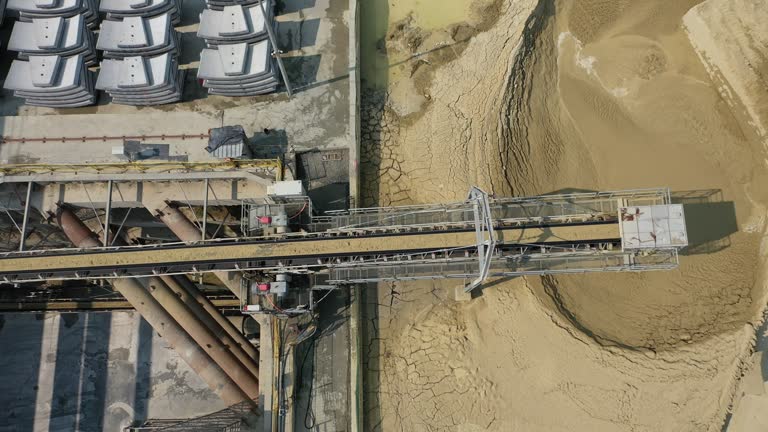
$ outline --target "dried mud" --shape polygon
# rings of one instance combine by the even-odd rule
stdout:
[[[764,150],[759,133],[735,113],[732,105],[700,59],[683,26],[683,16],[701,1],[512,0],[499,3],[495,24],[471,37],[461,53],[441,64],[422,64],[417,70],[429,77],[422,82],[414,75],[392,81],[385,89],[367,89],[363,99],[363,197],[367,204],[392,205],[462,199],[471,184],[500,195],[529,195],[556,191],[621,189],[670,186],[675,200],[685,205],[691,245],[682,255],[680,270],[659,273],[578,275],[493,281],[473,302],[457,303],[452,300],[454,283],[397,283],[366,291],[366,431],[450,431],[720,431],[732,401],[735,385],[749,356],[767,296],[763,278],[765,214],[768,196]],[[419,40],[430,40],[429,32],[421,32]]]

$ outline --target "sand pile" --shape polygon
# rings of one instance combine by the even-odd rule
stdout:
[[[721,95],[738,115],[743,115],[748,128],[752,126],[768,146],[768,64],[768,10],[763,2],[747,0],[709,0],[691,9],[684,17],[684,25],[696,50],[716,83],[720,84]]]
[[[764,229],[768,191],[759,130],[734,114],[732,100],[725,100],[685,33],[682,17],[700,1],[497,1],[498,19],[488,30],[474,35],[454,58],[425,63],[381,91],[368,93],[370,103],[363,114],[366,198],[382,204],[439,201],[463,198],[469,185],[476,184],[498,194],[530,194],[579,189],[599,190],[670,186],[677,201],[685,203],[691,244],[677,272],[517,279],[495,283],[469,305],[450,302],[451,285],[399,284],[368,292],[368,430],[586,430],[683,431],[720,430],[753,338],[754,326],[766,301],[762,275]],[[398,86],[416,87],[424,98],[418,111],[403,110]],[[719,68],[740,68],[726,59]],[[419,40],[430,40],[430,32],[422,32]],[[397,44],[384,43],[391,52]]]

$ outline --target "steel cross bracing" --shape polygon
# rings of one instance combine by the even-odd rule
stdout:
[[[254,270],[270,272],[316,273],[325,271],[336,284],[389,280],[451,277],[467,279],[467,289],[473,289],[489,276],[567,272],[636,270],[672,268],[677,265],[677,250],[646,250],[641,252],[623,251],[618,226],[619,208],[623,205],[652,205],[669,203],[669,191],[664,189],[566,194],[521,198],[492,198],[474,187],[466,201],[449,204],[351,210],[314,218],[307,227],[315,232],[291,233],[259,238],[216,239],[184,244],[95,248],[87,251],[75,249],[41,250],[0,254],[0,278],[8,282],[34,281],[48,279],[92,279],[197,273],[225,270]],[[303,252],[299,245],[324,240],[348,243],[344,239],[373,239],[367,243],[375,244],[379,238],[396,241],[392,244],[405,245],[403,253],[387,249],[381,254],[374,249],[366,250],[334,249],[322,255],[304,256],[282,254],[286,247],[293,246],[292,250]],[[474,236],[462,236],[461,244],[447,244],[442,248],[433,241],[425,249],[412,242],[417,238],[434,239],[452,233],[474,232]],[[234,246],[254,244],[269,252],[272,259],[228,255]],[[43,270],[33,270],[42,267],[26,266],[21,258],[49,258],[52,263]],[[145,259],[138,264],[126,265],[126,258],[146,255],[160,258]],[[67,264],[83,257],[87,257],[90,266]],[[561,232],[576,233],[572,240],[558,238]],[[187,260],[177,258],[188,250],[195,250]],[[542,238],[525,236],[529,232],[538,232]],[[596,238],[589,238],[593,231],[603,232]]]
[[[482,190],[476,187],[472,187],[467,200],[472,203],[472,207],[477,241],[477,256],[479,267],[479,272],[476,278],[464,288],[466,292],[471,291],[480,285],[487,279],[492,262],[492,258],[495,250],[496,242],[493,225],[492,214],[490,208],[488,194]]]

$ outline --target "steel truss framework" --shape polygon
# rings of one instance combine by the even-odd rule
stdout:
[[[496,230],[523,227],[542,227],[618,223],[618,210],[620,206],[670,204],[668,189],[656,189],[552,195],[521,198],[492,198],[478,188],[473,188],[465,201],[449,204],[350,210],[313,218],[309,226],[314,232],[280,234],[276,237],[203,240],[192,244],[196,246],[253,240],[350,237],[387,234],[392,235],[453,230],[474,230],[476,242],[451,249],[416,251],[406,254],[351,254],[345,253],[321,258],[260,261],[225,260],[212,263],[154,264],[141,268],[79,269],[69,272],[10,275],[2,276],[6,282],[35,281],[49,279],[93,279],[198,273],[227,270],[297,273],[327,273],[333,284],[445,278],[465,279],[467,291],[477,288],[486,278],[530,274],[569,273],[608,271],[638,271],[675,268],[678,264],[678,249],[658,249],[641,251],[624,251],[619,238],[608,242],[581,241],[577,242],[520,243],[509,239],[496,239]],[[59,253],[72,253],[73,249],[12,252],[0,257],[51,255]],[[97,248],[93,251],[118,251],[186,246],[181,244]]]

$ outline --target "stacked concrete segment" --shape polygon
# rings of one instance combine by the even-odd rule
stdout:
[[[197,77],[208,90],[209,94],[232,96],[252,96],[272,93],[277,89],[279,71],[273,57],[273,48],[268,39],[267,26],[274,26],[274,4],[272,0],[254,1],[206,1],[208,8],[202,12],[198,36],[205,40],[207,47],[201,53],[200,64]]]
[[[260,2],[254,2],[244,5],[240,4],[228,5],[219,10],[210,8],[204,9],[200,16],[200,23],[197,34],[201,38],[205,40],[206,44],[210,47],[221,44],[248,43],[260,41],[268,37],[266,26],[270,25],[274,26],[273,1],[264,0],[264,11],[262,11]],[[266,12],[266,20],[263,12]]]
[[[258,4],[260,0],[206,0],[206,4],[207,8],[215,10],[221,10],[228,6],[238,5],[242,5],[246,6],[254,4]]]
[[[59,17],[71,17],[77,15],[82,15],[88,27],[93,28],[97,25],[99,4],[98,0],[7,0],[7,8],[18,12],[21,21],[30,21],[33,19]]]
[[[4,83],[4,88],[14,90],[14,96],[25,98],[27,105],[60,108],[88,106],[95,102],[94,85],[94,74],[86,68],[82,54],[68,57],[54,56],[33,56],[26,60],[14,60]]]
[[[211,94],[230,96],[252,96],[266,94],[274,92],[278,85],[278,68],[271,55],[272,49],[268,39],[252,44],[219,45],[217,49],[204,49],[201,54],[200,66],[198,70],[198,79],[203,80],[203,84]]]
[[[106,59],[102,61],[100,73],[96,85],[96,89],[108,91],[114,102],[119,104],[143,106],[168,104],[179,101],[182,95],[184,79],[184,71],[179,70],[176,57],[168,53],[152,57],[137,56],[120,59]]]
[[[178,55],[180,45],[179,36],[172,24],[172,18],[169,12],[152,17],[127,17],[120,20],[107,20],[102,22],[97,45],[98,49],[104,51],[104,58],[123,58],[131,56],[143,56],[147,57],[167,53]]]
[[[9,50],[18,52],[18,59],[13,61],[3,87],[12,90],[15,96],[25,98],[27,105],[54,107],[58,108],[87,106],[95,103],[94,76],[87,68],[96,63],[95,42],[91,28],[95,26],[98,18],[98,0],[8,0],[7,8],[18,12],[20,20],[14,25],[9,42]]]
[[[130,17],[150,17],[165,14],[169,14],[174,25],[180,24],[181,18],[181,0],[101,0],[100,11],[106,14],[108,20],[119,20]]]
[[[85,65],[90,66],[96,64],[96,52],[93,33],[87,28],[84,15],[80,14],[69,17],[33,18],[29,21],[19,21],[15,22],[8,45],[9,50],[19,52],[19,59],[26,60],[32,56],[49,56],[53,55],[67,57],[82,54]]]
[[[181,0],[102,0],[100,10],[106,13],[107,19],[103,23],[97,47],[105,52],[96,88],[109,92],[113,102],[120,104],[141,106],[166,104],[180,101],[182,96],[185,73],[179,70],[177,57],[180,50],[180,43],[178,35],[173,26],[180,22],[180,10]]]

